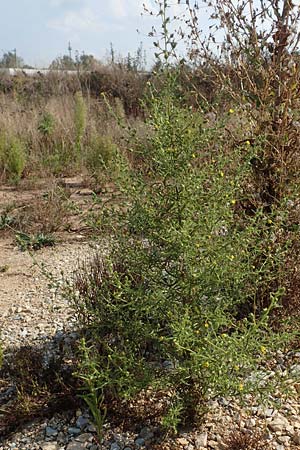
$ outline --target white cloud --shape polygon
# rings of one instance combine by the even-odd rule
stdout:
[[[127,2],[123,0],[110,0],[110,11],[113,17],[117,19],[121,19],[127,17],[129,12],[126,4]]]
[[[122,19],[128,17],[135,17],[140,15],[144,10],[143,4],[145,3],[148,8],[153,9],[153,2],[150,0],[110,0],[110,12],[115,19]]]
[[[73,6],[79,3],[79,1],[77,0],[49,0],[50,2],[50,6],[56,7],[60,7],[69,5],[73,5]],[[82,4],[82,1],[81,2]]]
[[[91,9],[87,7],[84,7],[77,11],[68,11],[60,18],[52,20],[48,22],[48,27],[54,29],[68,33],[74,33],[82,31],[94,31],[99,29],[100,23],[99,19]]]

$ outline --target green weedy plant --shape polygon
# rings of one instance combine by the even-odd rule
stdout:
[[[32,250],[38,250],[44,247],[54,246],[56,242],[55,237],[51,234],[49,234],[39,233],[35,235],[31,235],[21,232],[17,232],[15,237],[16,239],[17,244],[21,251]]]
[[[19,182],[24,170],[26,165],[26,161],[27,157],[24,145],[21,140],[16,137],[6,135],[3,135],[1,139],[0,146],[0,166],[6,177],[8,177],[12,182],[17,183]]]
[[[122,208],[116,212],[109,256],[95,258],[78,272],[70,293],[77,316],[84,329],[89,358],[83,350],[84,374],[81,378],[85,384],[87,399],[92,394],[107,404],[117,398],[132,398],[144,389],[162,390],[169,395],[162,426],[175,431],[182,422],[190,423],[200,418],[208,399],[221,395],[267,395],[282,375],[270,371],[275,350],[285,346],[293,334],[282,329],[277,334],[270,325],[270,314],[278,307],[283,296],[282,280],[286,254],[291,244],[288,240],[281,240],[287,217],[279,196],[275,210],[259,203],[250,213],[240,206],[253,194],[247,191],[247,184],[253,177],[253,155],[259,154],[264,142],[243,140],[228,151],[227,138],[223,131],[227,126],[231,112],[212,125],[205,123],[201,110],[195,111],[184,105],[178,87],[176,70],[170,65],[169,56],[174,56],[173,38],[167,35],[169,20],[167,16],[168,1],[157,1],[163,22],[163,44],[157,43],[158,53],[166,62],[160,66],[165,83],[158,93],[150,84],[147,117],[149,132],[147,145],[133,146],[142,164],[136,167],[121,155],[115,160],[119,167],[116,183],[123,196]]]
[[[48,112],[45,112],[42,116],[40,121],[38,125],[38,131],[44,136],[49,136],[53,133],[55,125],[55,120],[52,114]]]
[[[0,216],[0,230],[2,230],[6,229],[10,227],[14,224],[14,219],[12,216],[11,217],[7,211],[4,211]]]
[[[173,397],[163,423],[172,429],[176,429],[179,423],[197,420],[208,398],[221,395],[263,391],[271,387],[271,381],[266,385],[258,377],[251,377],[261,363],[289,338],[284,332],[278,335],[269,328],[269,314],[278,305],[282,294],[279,283],[273,283],[275,270],[281,263],[284,251],[280,248],[276,254],[265,252],[266,245],[272,242],[274,227],[280,227],[278,220],[271,228],[262,210],[253,216],[237,215],[235,207],[240,197],[242,181],[251,169],[244,148],[237,148],[234,154],[228,155],[220,131],[225,126],[223,122],[213,128],[205,127],[201,114],[184,107],[176,93],[176,77],[170,76],[164,91],[150,93],[148,123],[151,130],[147,147],[139,149],[144,169],[132,167],[123,160],[123,167],[118,180],[120,190],[128,196],[117,218],[119,225],[112,240],[110,255],[102,259],[96,258],[78,273],[73,286],[73,304],[80,322],[87,331],[86,338],[88,348],[92,348],[90,359],[86,359],[84,380],[93,375],[93,389],[106,400],[114,398],[130,398],[149,386],[169,392]],[[85,382],[88,399],[91,385]]]
[[[97,432],[99,441],[101,442],[103,433],[103,427],[106,416],[106,408],[104,404],[104,400],[103,389],[107,382],[105,378],[105,374],[102,369],[102,367],[99,367],[96,360],[91,353],[91,349],[87,347],[85,340],[81,340],[80,348],[82,356],[79,366],[78,371],[75,375],[84,383],[84,392],[82,396],[93,415],[95,427]]]
[[[90,142],[86,147],[85,164],[87,168],[94,178],[98,179],[108,170],[112,168],[117,152],[117,147],[112,141],[110,137],[106,136],[96,135],[92,135]]]
[[[75,110],[74,115],[75,137],[75,144],[76,154],[78,158],[81,156],[82,150],[82,142],[84,135],[86,127],[87,113],[86,105],[83,97],[82,92],[77,92],[75,96]]]

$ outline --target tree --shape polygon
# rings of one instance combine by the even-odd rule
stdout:
[[[12,50],[14,51],[9,51],[4,53],[2,58],[0,60],[0,67],[3,68],[20,68],[24,67],[24,61],[21,57],[17,56],[16,50]]]
[[[86,54],[83,52],[79,56],[79,52],[77,52],[75,57],[76,61],[77,68],[80,70],[86,70],[91,71],[95,70],[99,67],[100,63],[92,54]]]
[[[96,70],[100,63],[93,55],[84,53],[80,54],[76,52],[75,60],[69,55],[60,56],[53,60],[49,67],[50,69],[55,70],[88,70],[93,71],[91,70]]]
[[[54,70],[75,70],[76,68],[76,62],[68,55],[62,55],[64,56],[60,56],[53,60],[49,67],[49,69]]]

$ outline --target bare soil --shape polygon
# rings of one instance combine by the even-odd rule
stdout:
[[[51,287],[51,282],[43,273],[45,268],[47,273],[53,275],[57,280],[63,276],[70,276],[81,260],[88,257],[93,251],[90,244],[89,231],[82,220],[79,210],[83,211],[89,208],[92,202],[92,192],[85,187],[82,180],[78,178],[62,180],[68,191],[69,198],[78,209],[76,213],[70,213],[68,217],[68,225],[67,230],[60,230],[54,234],[57,241],[55,247],[46,247],[34,252],[21,251],[16,242],[14,229],[9,227],[0,230],[0,328],[5,347],[5,334],[12,338],[11,333],[17,336],[19,331],[23,332],[25,338],[28,333],[24,332],[24,328],[46,327],[44,331],[51,330],[53,324],[64,317],[69,309],[65,301],[57,297],[55,288]],[[34,205],[38,198],[49,191],[53,186],[46,182],[41,182],[38,187],[23,189],[6,186],[0,186],[0,214],[10,207],[16,209]]]

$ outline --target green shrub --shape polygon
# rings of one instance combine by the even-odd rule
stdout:
[[[113,167],[117,152],[117,147],[108,136],[93,135],[89,144],[87,147],[85,159],[85,164],[87,168],[92,175],[97,178],[102,174],[100,173],[105,173],[109,170],[113,169]]]
[[[0,142],[0,165],[5,176],[10,180],[16,183],[19,181],[24,171],[26,164],[27,157],[24,144],[19,138],[12,136],[6,135],[2,135]]]
[[[89,350],[90,364],[85,364],[82,379],[88,379],[93,373],[94,390],[105,399],[131,397],[146,388],[162,389],[171,395],[163,424],[175,430],[180,422],[196,420],[206,400],[217,395],[258,393],[272,388],[272,379],[266,385],[260,377],[257,367],[272,356],[272,352],[286,342],[288,335],[283,331],[279,334],[274,333],[269,324],[269,314],[279,303],[283,293],[279,275],[286,248],[280,246],[272,253],[284,219],[274,212],[274,221],[260,209],[248,216],[238,205],[244,200],[243,184],[251,177],[251,153],[246,145],[237,147],[234,152],[228,153],[222,131],[225,125],[224,121],[211,128],[205,126],[201,114],[184,107],[176,96],[176,81],[172,77],[163,91],[159,93],[154,92],[149,100],[149,144],[143,148],[144,171],[133,167],[123,158],[122,170],[118,175],[119,188],[126,196],[119,215],[114,217],[116,233],[113,237],[109,256],[95,259],[80,270],[75,279],[72,298],[79,321],[86,331],[86,345]],[[91,386],[86,386],[89,397]]]

